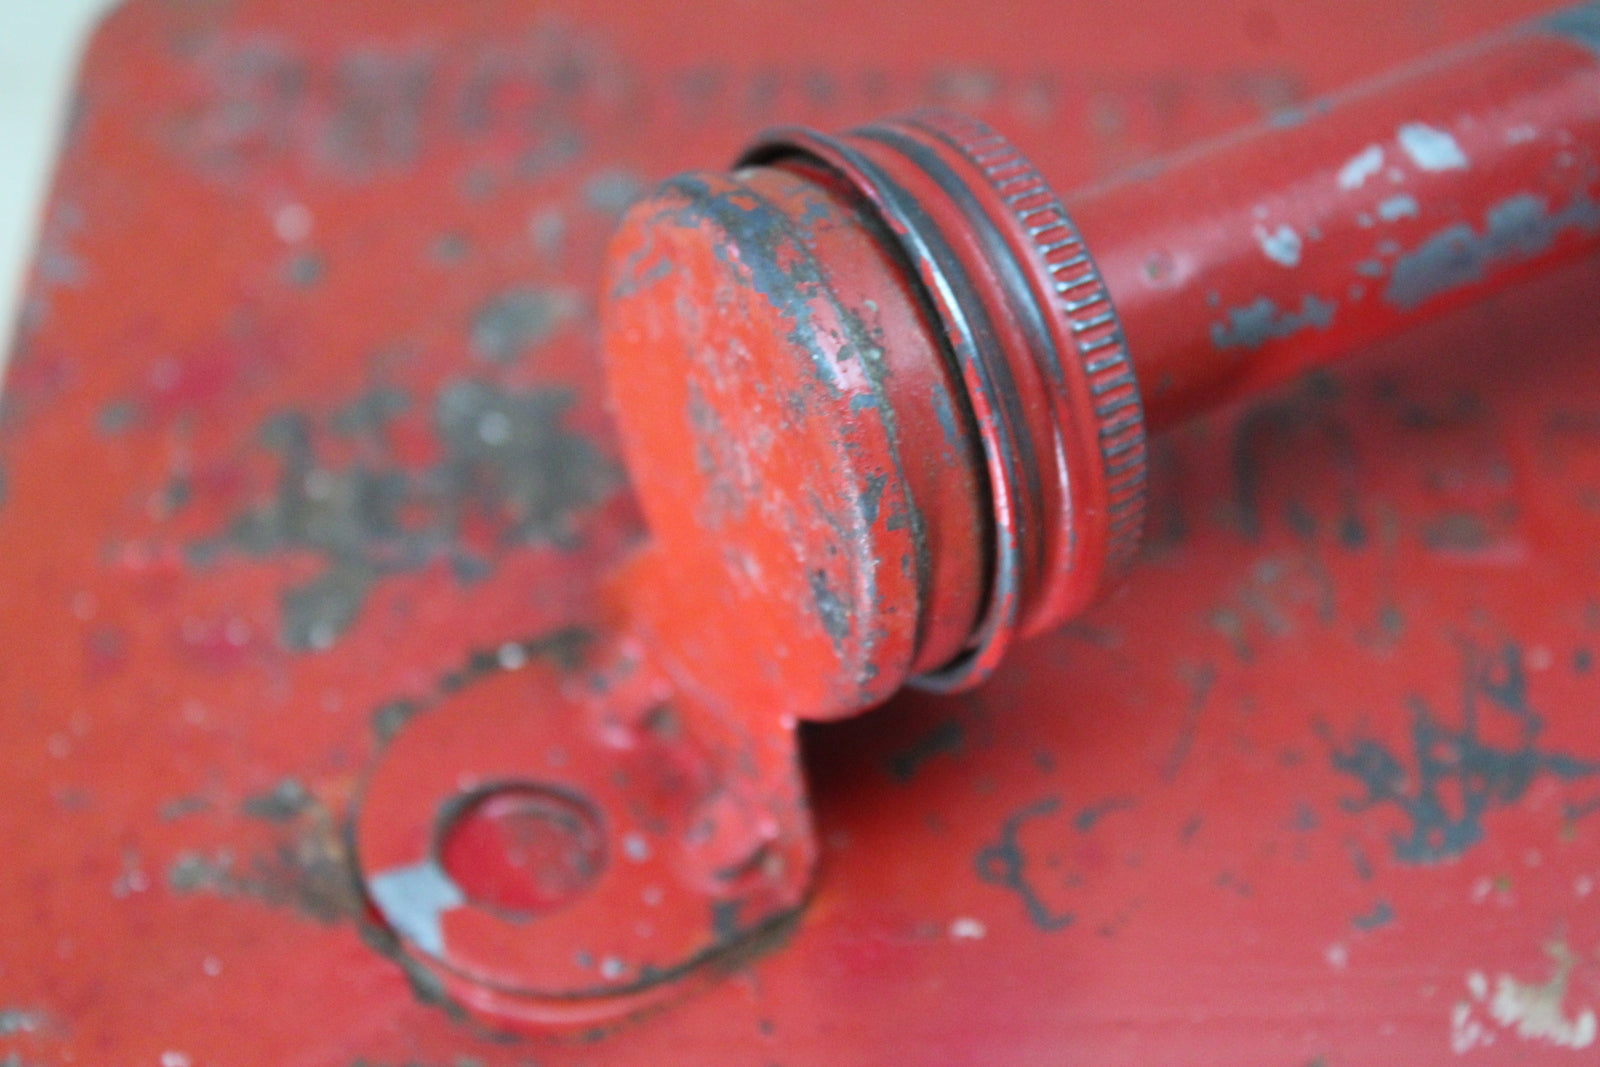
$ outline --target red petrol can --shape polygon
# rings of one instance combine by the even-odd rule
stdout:
[[[1593,19],[1512,2],[1307,11],[1293,3],[922,5],[917,14],[841,6],[546,5],[142,0],[111,17],[88,55],[4,396],[4,617],[0,1053],[32,1063],[1149,1063],[1580,1062],[1597,1038],[1594,676],[1597,267],[1591,255]],[[773,464],[793,490],[879,473],[859,457],[890,440],[865,416],[842,438],[723,351],[660,415],[692,453],[651,470],[616,345],[601,351],[606,249],[627,207],[672,173],[734,161],[753,143],[761,195],[799,205],[829,276],[894,335],[895,412],[907,415],[905,492],[931,520],[889,530],[890,497],[851,496],[857,561],[911,566],[780,574],[784,598],[727,593],[773,543],[748,500],[703,472],[745,471],[738,452],[692,454],[730,414],[802,434]],[[927,107],[976,118],[1050,184],[1117,306],[1118,341],[1139,385],[1141,553],[1061,538],[1060,513],[1116,531],[1117,470],[1087,499],[1069,477],[996,506],[997,465],[975,403],[969,433],[943,434],[938,395],[976,399],[903,245],[827,206],[856,194],[827,143],[763,128],[839,131]],[[1008,520],[1034,508],[1013,630],[1038,632],[942,693],[899,688],[980,644]],[[664,543],[659,521],[676,471],[702,499],[726,536]],[[1109,599],[1052,593],[1080,549],[1104,554]],[[770,337],[783,306],[729,295],[716,328]],[[928,119],[901,137],[953,139],[975,174],[1011,158]],[[1412,86],[1345,100],[1342,89],[1434,54]],[[1091,302],[1060,330],[1103,355],[1113,334]],[[1274,136],[1186,154],[1199,142],[1262,122]],[[901,604],[865,644],[852,643],[862,612]],[[1022,422],[1067,426],[1038,387]],[[715,271],[686,244],[666,269]],[[755,546],[733,562],[704,546]],[[1080,253],[1041,251],[1046,272]]]

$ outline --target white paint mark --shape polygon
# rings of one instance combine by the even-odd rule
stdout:
[[[1600,1018],[1593,1009],[1585,1007],[1570,1015],[1565,1007],[1570,976],[1577,959],[1566,945],[1557,941],[1545,948],[1555,965],[1550,977],[1542,983],[1522,982],[1509,973],[1500,973],[1492,983],[1483,971],[1470,971],[1464,979],[1470,998],[1454,1005],[1451,1020],[1451,1047],[1458,1055],[1493,1044],[1497,1031],[1510,1033],[1524,1041],[1541,1042],[1564,1048],[1583,1049],[1593,1045],[1600,1034]]]
[[[949,935],[952,940],[960,941],[965,940],[981,940],[985,937],[987,932],[985,924],[977,919],[969,917],[961,917],[952,921],[949,928]]]
[[[296,244],[305,240],[312,234],[314,219],[309,209],[300,203],[285,205],[275,213],[273,221],[275,231],[281,240],[290,244]]]
[[[130,850],[124,853],[122,872],[111,882],[111,895],[116,899],[125,899],[133,895],[147,891],[150,887],[150,879],[141,866],[138,851]]]
[[[1384,201],[1378,206],[1377,211],[1380,218],[1387,222],[1394,222],[1404,218],[1416,218],[1420,212],[1420,207],[1415,197],[1409,194],[1399,194]]]
[[[1577,896],[1581,898],[1587,897],[1594,891],[1595,883],[1593,879],[1585,874],[1577,877],[1574,883],[1574,891]]]
[[[1525,657],[1528,667],[1535,671],[1546,671],[1554,664],[1554,654],[1549,647],[1541,645],[1534,645],[1529,648]]]
[[[1463,1055],[1480,1046],[1485,1047],[1493,1044],[1494,1036],[1488,1027],[1474,1017],[1472,1005],[1466,1002],[1457,1002],[1452,1009],[1450,1042],[1452,1051],[1458,1055]]]
[[[645,862],[651,857],[652,851],[647,840],[643,835],[633,831],[623,837],[623,850],[628,859],[637,863]]]
[[[1513,127],[1506,132],[1505,137],[1506,143],[1510,145],[1517,145],[1531,142],[1537,137],[1538,131],[1534,126],[1524,124]]]
[[[191,1067],[192,1060],[188,1054],[175,1050],[168,1050],[161,1053],[160,1060],[161,1067]]]
[[[528,661],[528,653],[522,644],[513,641],[502,644],[497,651],[496,659],[501,669],[508,671],[515,671],[526,665]]]
[[[337,479],[329,470],[317,468],[306,473],[302,480],[302,486],[307,496],[316,501],[326,501],[332,498],[338,486]]]
[[[1499,976],[1490,1009],[1493,1019],[1525,1040],[1543,1040],[1560,1047],[1583,1049],[1593,1044],[1600,1028],[1600,1021],[1593,1010],[1586,1008],[1571,1017],[1564,1014],[1562,1003],[1565,997],[1566,973],[1562,970],[1557,978],[1545,985],[1522,984],[1507,974]]]
[[[502,411],[490,411],[481,416],[477,425],[478,435],[483,443],[492,447],[505,444],[511,439],[513,427],[510,417]]]
[[[1348,965],[1349,955],[1347,947],[1341,943],[1336,943],[1325,949],[1325,959],[1330,966],[1336,969],[1342,970]]]
[[[388,870],[369,879],[368,888],[374,903],[392,926],[424,952],[436,956],[443,955],[444,943],[441,918],[444,913],[465,905],[465,896],[455,882],[433,861],[426,860],[410,866]]]
[[[1254,234],[1263,252],[1268,258],[1285,267],[1292,268],[1300,263],[1302,248],[1302,241],[1299,234],[1291,227],[1281,223],[1276,229],[1271,230],[1259,225],[1254,228]]]
[[[1401,147],[1419,169],[1430,172],[1467,168],[1469,164],[1466,156],[1452,135],[1423,123],[1410,123],[1400,127],[1397,135]]]
[[[212,956],[206,956],[202,963],[202,970],[205,975],[209,977],[217,977],[223,972],[223,963],[218,957]]]
[[[1343,190],[1351,191],[1361,188],[1367,179],[1378,173],[1382,169],[1385,159],[1385,153],[1381,146],[1374,143],[1349,160],[1338,172],[1338,183]]]

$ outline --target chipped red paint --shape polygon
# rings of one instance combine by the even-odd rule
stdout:
[[[0,446],[0,550],[8,666],[1,673],[0,1058],[24,1063],[580,1064],[597,1062],[1112,1063],[1566,1062],[1589,1051],[1596,1010],[1595,685],[1596,285],[1593,259],[1151,442],[1144,562],[1072,626],[1018,644],[984,685],[955,697],[902,691],[876,714],[806,728],[802,779],[795,718],[845,716],[959,652],[983,609],[990,547],[972,551],[989,466],[980,431],[939,419],[938,395],[971,387],[927,357],[934,320],[907,272],[862,235],[848,186],[802,164],[720,180],[680,234],[733,227],[742,185],[773,207],[763,221],[816,241],[839,298],[808,292],[805,314],[834,317],[826,361],[859,329],[921,342],[885,350],[893,373],[782,412],[807,446],[731,470],[840,485],[829,564],[772,576],[774,594],[722,585],[692,526],[708,514],[648,476],[630,493],[622,462],[641,400],[608,414],[595,328],[604,249],[626,201],[667,174],[729,158],[759,126],[838,129],[931,105],[973,114],[1006,134],[1056,189],[1100,260],[1141,375],[1158,304],[1120,297],[1116,233],[1165,235],[1184,210],[1130,217],[1104,178],[1229,128],[1275,114],[1287,143],[1322,128],[1314,101],[1385,67],[1541,12],[1512,1],[1311,12],[1296,4],[1028,4],[991,19],[933,0],[912,20],[861,5],[713,6],[688,24],[668,6],[139,1],[110,19],[90,51],[8,381]],[[1256,289],[1290,253],[1276,226],[1220,244],[1218,308],[1181,317],[1194,345],[1248,333]],[[429,957],[426,927],[387,925],[360,862],[477,900],[435,909],[446,952]],[[1492,182],[1371,208],[1409,255],[1496,192]],[[1502,46],[1548,88],[1583,78],[1593,21],[1575,17]],[[712,417],[767,404],[725,351],[689,376],[646,368]],[[725,545],[776,551],[715,462],[661,465],[721,509]],[[744,290],[716,323],[756,345],[799,313]],[[678,248],[703,285],[769,267],[793,285],[798,261],[777,244],[737,268]],[[861,458],[894,430],[905,460],[893,479]],[[506,1037],[502,1026],[577,1025],[559,1041]],[[1234,395],[1197,369],[1193,403]],[[878,522],[911,503],[923,525]],[[518,859],[546,865],[519,889]]]

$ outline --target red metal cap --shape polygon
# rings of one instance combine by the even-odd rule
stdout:
[[[602,343],[617,423],[651,535],[653,563],[631,602],[663,656],[735,707],[794,718],[822,719],[851,714],[887,698],[914,672],[936,667],[957,655],[973,627],[984,584],[986,521],[981,472],[962,391],[941,353],[937,329],[866,207],[825,175],[753,167],[734,176],[699,174],[671,180],[628,213],[612,245]]]

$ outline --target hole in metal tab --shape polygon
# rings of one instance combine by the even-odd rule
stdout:
[[[605,868],[608,859],[603,821],[594,806],[579,796],[547,786],[517,783],[496,785],[457,797],[442,814],[436,847],[438,863],[471,904],[516,920],[528,920],[560,910],[588,893]]]

